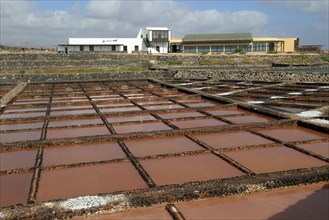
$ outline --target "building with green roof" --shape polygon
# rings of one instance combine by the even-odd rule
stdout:
[[[212,52],[210,53],[234,52],[238,49],[239,51],[252,52],[291,52],[296,50],[294,49],[298,46],[299,40],[298,38],[253,38],[252,33],[216,33],[214,34],[187,34],[182,38],[181,45],[183,52],[188,53],[205,53]]]

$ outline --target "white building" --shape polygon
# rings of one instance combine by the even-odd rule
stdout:
[[[122,52],[131,53],[134,51],[150,51],[153,53],[168,53],[169,42],[171,37],[170,30],[166,27],[148,27],[144,28],[141,28],[136,38],[69,38],[68,44],[58,44],[58,52],[63,52],[67,53],[72,52],[98,51],[103,52]]]

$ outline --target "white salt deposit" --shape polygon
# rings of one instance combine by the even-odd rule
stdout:
[[[188,85],[192,85],[194,83],[179,83],[181,84],[177,84],[175,85],[181,86]]]
[[[198,90],[207,89],[211,89],[213,87],[200,87],[198,88],[194,88],[192,89]]]
[[[273,96],[269,98],[272,99],[283,99],[287,97],[279,96]]]
[[[319,89],[329,89],[329,86],[321,86],[319,87],[317,88]]]
[[[303,91],[310,92],[315,92],[319,90],[317,89],[306,89]]]
[[[303,93],[299,92],[292,92],[287,94],[291,95],[301,95]]]
[[[220,93],[216,95],[224,96],[229,95],[234,93],[232,92],[228,92],[224,93]]]
[[[329,125],[329,120],[321,119],[312,119],[309,121],[316,123],[324,124]]]
[[[323,113],[319,111],[313,110],[308,110],[310,111],[305,111],[297,114],[298,116],[308,118],[313,118],[321,116]]]
[[[0,218],[5,218],[5,214],[2,212],[0,212]]]
[[[253,104],[263,104],[265,102],[261,101],[249,101],[246,103]]]
[[[85,196],[74,198],[69,199],[65,201],[59,203],[59,206],[62,208],[72,210],[76,210],[85,209],[97,206],[102,206],[112,202],[125,199],[125,196],[123,195],[116,195],[114,196]]]

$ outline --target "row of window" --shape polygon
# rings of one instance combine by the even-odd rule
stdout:
[[[270,43],[269,47],[266,43],[255,43],[252,45],[235,45],[215,46],[184,46],[184,52],[190,53],[203,52],[228,52],[235,52],[237,48],[238,49],[242,49],[242,50],[247,52],[256,51],[274,51],[275,49],[275,45]]]
[[[152,38],[159,39],[168,39],[168,31],[152,31]]]

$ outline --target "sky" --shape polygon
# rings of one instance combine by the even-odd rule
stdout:
[[[214,0],[210,1],[190,0],[159,0],[155,1],[147,0],[14,0],[0,0],[0,44],[17,46],[28,44],[38,46],[54,46],[68,42],[68,37],[98,37],[102,38],[109,37],[136,37],[140,28],[147,26],[165,26],[170,28],[173,37],[182,37],[186,34],[212,33],[252,32],[253,37],[299,37],[301,45],[315,44],[324,45],[323,49],[328,49],[329,42],[329,0]]]

